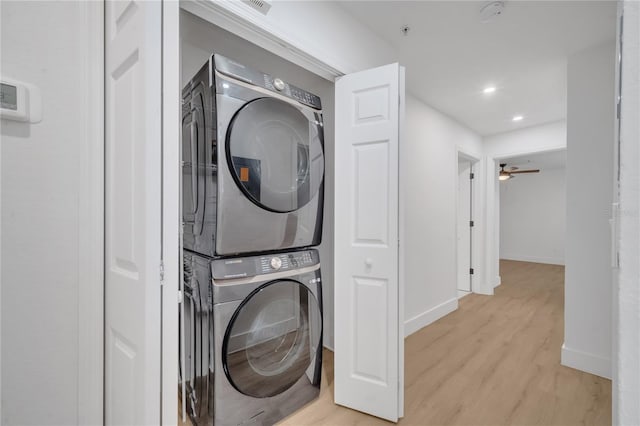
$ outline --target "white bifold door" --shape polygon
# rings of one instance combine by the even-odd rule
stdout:
[[[105,423],[123,425],[160,425],[161,345],[161,294],[160,279],[161,245],[161,143],[162,139],[161,116],[161,49],[162,3],[157,1],[105,1],[105,231]]]
[[[336,81],[335,200],[335,403],[395,422],[403,415],[404,349],[403,289],[399,276],[399,147],[404,104],[404,69],[397,64],[393,64],[344,76]]]

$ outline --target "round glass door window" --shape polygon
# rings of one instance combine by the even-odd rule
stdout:
[[[259,398],[275,396],[290,388],[305,374],[313,374],[313,370],[308,372],[310,366],[315,366],[316,355],[320,345],[322,326],[321,314],[317,300],[308,288],[298,282],[290,280],[280,280],[265,284],[245,299],[233,315],[225,333],[222,350],[222,363],[227,378],[236,389],[244,394]]]
[[[252,202],[268,210],[278,212],[291,212],[304,206],[315,196],[322,183],[324,168],[324,161],[322,145],[322,128],[320,124],[310,120],[298,109],[286,102],[273,98],[259,98],[248,103],[237,112],[229,126],[226,142],[226,153],[230,169],[235,181],[243,192]]]

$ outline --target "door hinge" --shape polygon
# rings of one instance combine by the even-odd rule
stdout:
[[[616,117],[619,121],[621,117],[621,100],[619,96],[618,101],[616,107]]]
[[[473,180],[475,178],[475,174],[473,173],[474,172],[470,173],[470,180]]]
[[[472,268],[470,268],[470,275],[473,275],[474,273],[474,269]]]
[[[178,304],[182,304],[183,302],[183,292],[180,290],[178,290]]]
[[[164,283],[165,271],[164,267],[164,263],[162,260],[160,263],[159,269],[160,283],[161,287]]]
[[[474,227],[474,221],[472,221],[474,220],[470,221],[470,225],[468,226],[473,227]]]

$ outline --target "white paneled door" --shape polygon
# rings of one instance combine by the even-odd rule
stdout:
[[[335,403],[395,422],[402,414],[404,361],[403,357],[404,333],[400,294],[402,295],[399,278],[399,229],[398,225],[399,197],[399,149],[401,106],[404,102],[403,70],[397,63],[344,76],[336,81],[335,194]]]
[[[457,286],[458,290],[469,292],[471,291],[471,276],[470,272],[471,266],[471,229],[471,181],[470,176],[472,172],[470,160],[462,158],[458,158],[458,177],[457,181],[458,185],[457,192],[457,266],[458,270],[457,275]]]
[[[162,3],[157,1],[109,1],[105,4],[105,280],[105,423],[109,425],[160,425],[161,331],[160,263],[161,257],[161,131],[161,53]]]

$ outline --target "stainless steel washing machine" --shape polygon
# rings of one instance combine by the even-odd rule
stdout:
[[[249,68],[219,55],[213,55],[183,90],[182,168],[183,172],[183,242],[186,249],[212,257],[293,249],[318,245],[321,241],[323,209],[324,143],[323,122],[320,98],[275,77]]]
[[[191,253],[185,254],[185,270],[189,271],[189,286],[198,288],[201,310],[185,316],[190,323],[185,322],[185,340],[190,343],[185,347],[185,357],[188,365],[183,376],[187,384],[187,409],[195,424],[236,425],[244,424],[271,425],[316,398],[320,391],[322,356],[322,297],[320,267],[318,252],[314,249],[268,255],[211,260]],[[204,290],[202,283],[207,281],[211,290]]]

